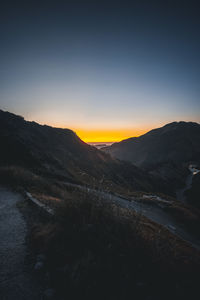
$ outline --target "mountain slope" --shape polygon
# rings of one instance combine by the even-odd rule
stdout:
[[[175,193],[176,189],[184,185],[188,170],[187,169],[189,163],[200,163],[200,126],[198,123],[188,122],[174,122],[157,129],[152,130],[142,136],[128,139],[104,148],[102,150],[107,153],[111,154],[112,157],[131,162],[135,165],[144,169],[150,174],[159,177],[166,181],[170,189]]]
[[[127,189],[138,190],[156,190],[160,185],[156,179],[150,177],[144,172],[131,164],[123,162],[113,158],[108,155],[85,143],[72,131],[68,129],[62,129],[25,121],[22,117],[6,112],[0,111],[0,138],[1,142],[0,153],[0,167],[19,166],[36,174],[42,174],[47,177],[59,178],[60,180],[97,186],[101,184],[105,187],[116,189],[118,187]]]
[[[200,157],[200,125],[196,123],[188,122],[174,122],[164,126],[164,127],[152,130],[145,134],[139,137],[131,138],[122,141],[114,144],[109,147],[104,148],[104,151],[119,159],[130,161],[138,166],[145,167],[154,166],[163,163],[173,162],[174,163],[181,163],[191,161],[199,161]]]

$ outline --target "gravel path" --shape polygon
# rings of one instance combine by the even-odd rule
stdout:
[[[27,255],[27,247],[25,242],[27,231],[26,223],[17,207],[17,203],[23,200],[22,196],[9,190],[0,187],[0,300],[7,300],[13,299],[22,300],[36,300],[42,299],[40,287],[35,281],[32,275],[32,269],[27,263],[26,257]]]

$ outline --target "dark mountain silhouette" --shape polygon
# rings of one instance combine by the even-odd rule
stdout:
[[[99,150],[83,142],[72,130],[56,128],[44,125],[40,125],[34,122],[25,121],[23,117],[6,112],[0,111],[0,138],[1,142],[0,153],[0,167],[11,166],[19,166],[29,170],[37,174],[43,174],[47,176],[77,183],[92,184],[98,186],[100,183],[108,187],[122,187],[127,189],[146,190],[156,190],[159,185],[159,189],[162,184],[138,168],[128,163],[122,162]]]
[[[130,138],[114,144],[109,147],[103,148],[103,151],[110,154],[114,157],[126,161],[130,161],[135,165],[149,171],[153,174],[159,175],[163,178],[172,182],[172,180],[174,185],[182,183],[186,170],[184,167],[190,162],[200,162],[200,126],[198,123],[188,122],[174,122],[157,129],[152,130],[145,134],[139,137]]]
[[[152,130],[145,134],[139,137],[130,138],[114,144],[109,147],[104,148],[104,151],[119,159],[130,161],[136,165],[144,167],[152,166],[171,161],[175,163],[179,162],[198,161],[200,158],[200,125],[196,123],[190,122],[174,122],[157,129]]]

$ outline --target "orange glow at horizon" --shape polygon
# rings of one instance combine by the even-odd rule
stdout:
[[[154,128],[158,127],[158,125],[154,124],[150,126],[146,125],[140,126],[142,127],[137,126],[132,128],[122,127],[124,128],[114,128],[106,129],[110,126],[105,126],[105,124],[103,124],[102,128],[100,128],[95,126],[91,129],[89,129],[89,126],[81,127],[74,127],[73,125],[67,124],[64,125],[59,122],[43,122],[40,120],[36,120],[39,124],[51,126],[57,128],[69,129],[75,132],[80,139],[87,143],[116,142],[117,142],[133,137],[137,137],[146,133]],[[160,127],[164,125],[165,124],[159,124]]]
[[[84,129],[74,129],[74,130],[79,137],[85,142],[87,143],[92,142],[118,142],[124,139],[126,139],[132,137],[136,137],[141,135],[147,132],[149,130],[139,129],[127,129],[113,130],[115,129],[110,130],[90,129],[92,130]]]

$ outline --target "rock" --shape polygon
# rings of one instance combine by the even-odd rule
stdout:
[[[69,265],[65,265],[63,268],[63,273],[66,274],[70,274],[70,270],[71,272]]]
[[[50,288],[48,289],[46,289],[43,294],[44,294],[44,299],[53,299],[55,295],[55,290]]]
[[[84,233],[89,234],[96,234],[98,231],[98,225],[94,224],[86,224],[82,227],[81,231]]]
[[[145,284],[144,282],[137,282],[136,284],[137,286],[142,288],[143,286],[144,288]]]
[[[44,277],[46,282],[49,282],[50,280],[50,274],[51,273],[47,272],[45,273],[45,277]]]
[[[87,232],[87,231],[91,231],[93,227],[93,224],[86,224],[82,227],[82,231]]]
[[[175,231],[176,229],[173,225],[169,224],[167,226],[170,230]]]
[[[37,262],[41,262],[42,260],[42,262],[46,260],[46,258],[44,254],[38,254],[36,258]]]
[[[36,271],[40,271],[42,268],[43,270],[44,264],[42,261],[38,261],[38,263],[37,261],[34,267],[35,272]]]

